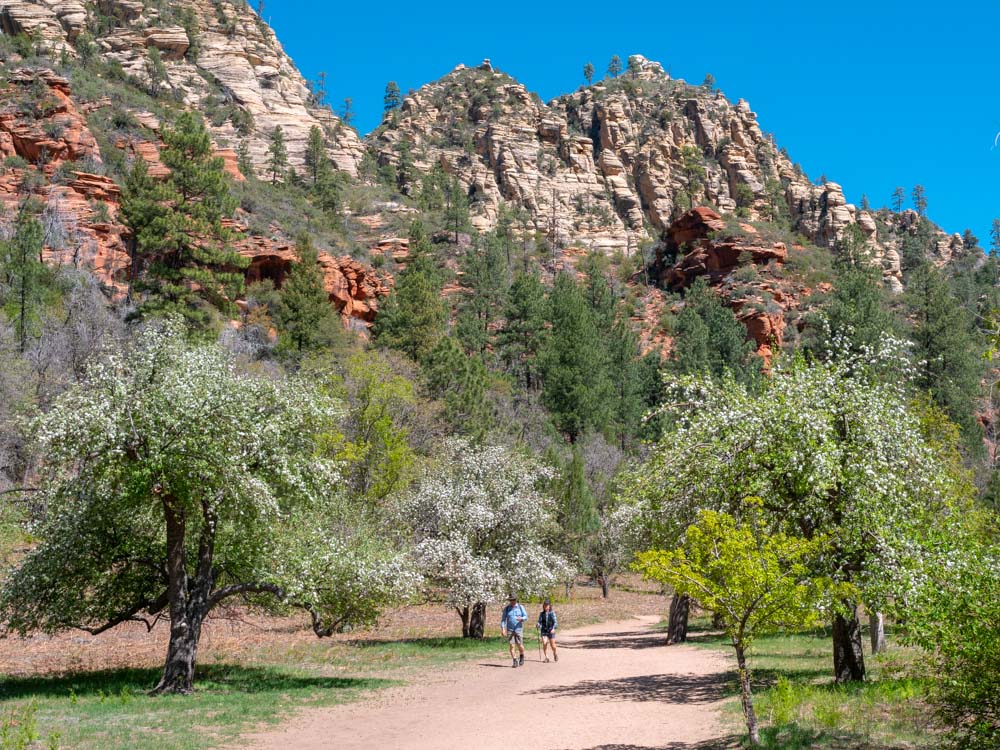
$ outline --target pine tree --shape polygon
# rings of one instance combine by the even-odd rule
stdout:
[[[468,355],[454,338],[444,335],[426,357],[424,369],[429,392],[433,397],[443,400],[445,418],[454,429],[474,437],[482,437],[488,432],[494,422],[487,397],[489,382],[486,369],[478,354]]]
[[[557,521],[560,532],[559,541],[560,552],[572,563],[576,570],[590,572],[591,566],[591,546],[600,524],[597,508],[597,504],[586,479],[586,465],[580,445],[574,445],[571,450],[569,461],[563,465],[552,489],[557,505]]]
[[[686,179],[686,189],[690,208],[695,207],[695,194],[703,188],[706,172],[703,162],[703,156],[701,150],[695,146],[684,146],[681,151],[682,169]]]
[[[610,60],[607,71],[610,77],[615,78],[622,72],[622,64],[618,55],[613,55]]]
[[[509,272],[501,244],[495,233],[491,232],[477,237],[461,259],[460,269],[463,287],[462,298],[458,306],[458,314],[455,333],[466,351],[477,354],[485,360],[493,342],[493,331],[503,312]]]
[[[646,409],[644,383],[640,373],[640,350],[638,337],[623,309],[619,309],[616,319],[607,336],[607,345],[608,357],[607,363],[609,379],[612,385],[612,421],[620,449],[624,452],[639,430],[642,417]]]
[[[401,93],[398,84],[394,81],[389,81],[385,88],[384,99],[384,112],[388,113],[397,109],[401,106],[402,100]]]
[[[281,287],[275,317],[280,334],[287,339],[289,346],[298,352],[318,348],[336,321],[331,303],[325,285],[325,278],[318,262],[318,254],[308,235],[303,234],[297,239],[296,250],[299,260],[294,264]]]
[[[637,55],[628,56],[627,63],[627,67],[632,79],[635,80],[641,71],[640,63],[640,59]]]
[[[354,118],[353,99],[349,97],[344,99],[342,108],[340,114],[340,118],[344,124],[350,126]]]
[[[601,333],[594,322],[594,316],[579,286],[573,277],[567,273],[561,273],[556,280],[549,298],[549,315],[551,329],[541,356],[543,381],[542,402],[550,411],[556,426],[574,442],[588,429],[603,430],[609,423],[612,388],[608,378],[606,351]]]
[[[468,195],[457,178],[451,176],[445,191],[445,203],[444,218],[445,224],[454,234],[454,243],[459,244],[460,232],[469,227],[469,204]]]
[[[525,389],[529,391],[540,387],[538,355],[547,337],[547,330],[545,326],[546,304],[544,289],[536,273],[521,272],[516,276],[511,286],[503,315],[505,322],[497,337],[500,356],[507,371],[512,374]]]
[[[161,134],[164,144],[160,158],[171,173],[159,183],[150,177],[144,160],[137,159],[126,182],[122,200],[122,216],[132,232],[134,247],[133,288],[140,296],[136,316],[182,313],[193,330],[204,329],[211,319],[206,304],[228,314],[235,314],[234,301],[243,290],[244,280],[242,270],[249,261],[229,247],[230,233],[221,223],[235,211],[236,202],[231,194],[222,157],[215,157],[212,141],[200,116],[189,111],[180,115],[172,127],[164,127]]]
[[[314,186],[319,182],[321,175],[328,167],[329,163],[326,151],[326,145],[321,128],[317,125],[313,125],[309,132],[304,158],[304,162]]]
[[[969,250],[973,250],[979,246],[979,240],[975,235],[970,228],[966,228],[962,234],[962,240],[964,249]]]
[[[686,374],[706,374],[719,378],[728,374],[743,382],[753,382],[760,374],[760,360],[755,356],[753,343],[748,341],[745,328],[738,321],[730,308],[724,305],[717,295],[708,285],[704,278],[698,278],[686,293],[684,307],[673,325],[674,347],[669,367],[676,372]]]
[[[975,419],[974,401],[978,393],[982,347],[978,346],[972,335],[972,323],[966,310],[958,304],[942,272],[930,264],[925,263],[911,274],[905,296],[909,318],[913,325],[911,337],[914,344],[913,355],[918,367],[917,385],[928,392],[934,400],[962,430],[971,448],[980,447],[981,431]]]
[[[402,351],[418,362],[424,361],[444,334],[447,312],[441,298],[441,278],[432,261],[430,245],[422,225],[417,219],[411,226],[409,238],[409,255],[406,267],[399,275],[394,291],[388,298],[376,318],[374,333],[377,343]]]
[[[22,354],[26,351],[29,339],[38,332],[41,321],[41,313],[47,302],[52,301],[55,293],[54,276],[50,268],[43,263],[42,256],[44,233],[41,223],[22,206],[15,223],[14,233],[10,240],[0,242],[0,278],[3,282],[0,293],[4,311],[13,322],[19,350]]]
[[[399,142],[397,149],[398,155],[398,160],[396,168],[396,187],[405,195],[410,195],[412,191],[412,185],[416,176],[416,170],[412,150],[412,143],[408,140],[404,139]]]
[[[248,179],[255,177],[255,172],[248,142],[244,140],[239,143],[237,150],[237,165],[242,175]]]
[[[862,194],[861,199],[861,210],[866,211],[871,211],[871,205],[869,200],[867,194]]]
[[[593,77],[595,73],[594,65],[588,61],[583,68],[583,74],[588,86],[592,84]]]
[[[711,73],[707,73],[704,79],[702,86],[707,90],[711,91],[715,86],[715,78]]]
[[[917,185],[913,187],[912,195],[912,199],[914,207],[920,216],[925,216],[927,207],[926,190],[922,185]]]
[[[1000,257],[1000,218],[994,218],[991,226],[990,237],[990,255],[994,257]]]
[[[282,127],[278,124],[272,132],[268,150],[269,157],[268,162],[268,172],[270,173],[272,185],[276,184],[279,178],[285,175],[288,165],[288,156]]]
[[[900,213],[906,197],[905,191],[903,187],[899,186],[893,191],[892,198],[892,203],[895,213]]]

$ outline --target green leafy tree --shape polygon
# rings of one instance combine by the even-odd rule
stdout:
[[[566,272],[557,277],[549,299],[549,317],[551,328],[541,355],[543,381],[542,402],[549,409],[558,428],[574,441],[588,429],[604,430],[610,417],[610,398],[612,389],[606,365],[606,350],[603,345],[601,332],[595,324],[594,315],[575,279]]]
[[[703,189],[706,172],[703,162],[702,151],[696,146],[687,145],[681,149],[681,168],[685,176],[686,184],[686,191],[690,207],[695,207],[695,195]]]
[[[587,483],[585,463],[580,445],[576,444],[570,451],[569,461],[564,464],[554,482],[551,491],[556,501],[556,517],[559,529],[559,551],[572,567],[571,573],[590,572],[594,566],[591,556],[591,544],[600,526],[596,501]]]
[[[146,75],[148,79],[148,92],[154,98],[159,97],[163,91],[164,86],[168,80],[168,74],[159,49],[155,47],[151,47],[147,50],[146,69]]]
[[[624,494],[644,507],[657,548],[670,548],[703,508],[740,516],[746,497],[761,497],[763,511],[776,530],[810,539],[826,535],[834,545],[822,572],[839,582],[855,584],[867,600],[877,605],[905,593],[891,584],[900,559],[922,549],[929,531],[949,514],[956,480],[943,467],[911,403],[911,387],[904,377],[887,379],[882,376],[891,363],[905,364],[902,345],[888,340],[876,351],[853,357],[849,351],[824,363],[779,362],[769,378],[752,391],[731,381],[681,379],[672,386],[668,400],[678,421],[661,437],[647,462],[623,479]],[[863,679],[865,671],[860,627],[850,601],[833,614],[834,674],[839,682]]]
[[[439,273],[432,260],[429,241],[421,223],[416,220],[411,227],[409,241],[410,253],[406,268],[400,273],[394,290],[380,310],[375,322],[374,332],[376,340],[379,344],[400,350],[418,362],[424,361],[444,334],[447,317],[447,312],[441,298],[441,281]]]
[[[595,72],[593,64],[587,61],[583,68],[583,74],[588,86],[592,84],[593,79]]]
[[[171,173],[164,181],[155,181],[150,177],[144,160],[137,159],[126,181],[122,201],[122,215],[132,234],[134,246],[133,290],[139,294],[137,317],[182,314],[192,330],[204,331],[211,321],[210,309],[214,308],[230,315],[235,313],[234,301],[244,289],[242,270],[249,261],[228,246],[232,236],[222,223],[235,209],[222,157],[215,157],[211,139],[199,115],[186,111],[180,115],[174,125],[163,128],[161,160]]]
[[[762,744],[751,692],[751,674],[746,655],[757,637],[769,631],[814,627],[822,622],[821,608],[833,587],[831,579],[814,576],[812,572],[828,548],[828,540],[819,534],[810,539],[773,531],[753,512],[747,521],[740,522],[725,513],[706,510],[700,512],[697,522],[686,529],[683,546],[671,551],[654,550],[640,553],[635,567],[647,577],[668,585],[699,602],[702,607],[715,613],[735,652],[743,712],[751,744],[755,746]]]
[[[187,347],[173,326],[145,329],[132,348],[95,366],[35,423],[43,469],[40,487],[47,511],[38,538],[42,540],[5,582],[0,597],[0,618],[9,629],[23,633],[80,628],[97,635],[125,621],[145,621],[151,627],[166,612],[171,631],[164,669],[155,693],[190,693],[193,687],[197,652],[204,620],[221,603],[238,601],[298,606],[310,611],[316,635],[328,635],[345,623],[370,621],[408,578],[385,542],[364,538],[363,523],[337,495],[337,467],[317,455],[316,436],[339,414],[339,406],[298,383],[239,373],[229,355],[216,346]]]
[[[545,325],[547,307],[544,288],[537,273],[518,273],[510,288],[503,314],[504,322],[497,336],[499,354],[507,371],[511,373],[526,390],[536,389],[541,385],[539,373],[540,367],[539,354],[543,350],[548,333]]]
[[[398,84],[394,81],[389,81],[385,88],[384,99],[384,111],[387,113],[395,111],[401,106],[402,100],[401,93]]]
[[[288,155],[282,127],[278,124],[272,132],[269,143],[267,169],[271,176],[271,181],[272,185],[277,184],[279,179],[284,177],[288,168]]]
[[[274,315],[281,336],[287,340],[288,347],[300,354],[304,351],[317,348],[328,342],[331,330],[339,324],[339,317],[335,313],[326,290],[324,273],[319,265],[318,254],[308,235],[303,234],[297,239],[296,250],[299,260],[294,263],[279,292],[278,303]]]
[[[608,65],[607,72],[610,77],[615,78],[622,72],[622,65],[620,57],[617,55],[613,55],[610,60]]]
[[[467,354],[456,340],[449,336],[443,336],[426,357],[424,369],[429,393],[444,402],[444,417],[455,431],[476,438],[483,437],[493,425],[493,417],[488,398],[489,380],[485,366],[478,354]]]

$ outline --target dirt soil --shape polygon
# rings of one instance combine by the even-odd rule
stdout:
[[[582,627],[562,634],[559,663],[542,663],[533,636],[526,646],[525,666],[513,669],[505,651],[490,659],[434,671],[409,685],[374,694],[362,702],[328,708],[304,710],[280,728],[247,739],[240,745],[257,750],[303,750],[396,748],[406,750],[507,750],[512,747],[529,747],[535,750],[677,750],[707,746],[725,733],[719,713],[728,676],[726,659],[718,653],[685,645],[665,646],[663,633],[653,627],[660,619],[646,614],[629,620]]]

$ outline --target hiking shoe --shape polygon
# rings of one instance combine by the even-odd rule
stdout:
[[[519,667],[518,666],[518,661],[517,659],[513,659],[512,667],[515,668]]]
[[[550,661],[548,657],[547,656],[544,660],[544,663],[549,663]]]
[[[555,662],[558,662],[558,656],[559,655],[555,654],[553,656]]]
[[[524,654],[520,654],[518,662],[518,665],[523,665],[524,663]]]

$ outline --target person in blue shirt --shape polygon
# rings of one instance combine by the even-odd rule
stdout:
[[[508,599],[508,603],[503,609],[500,622],[502,635],[508,639],[509,645],[509,651],[512,661],[512,666],[515,668],[524,663],[523,629],[523,624],[527,619],[527,613],[524,607],[518,603],[516,595],[512,594]],[[514,652],[515,644],[519,651],[519,656],[515,657]]]
[[[543,602],[542,610],[538,617],[537,626],[541,640],[545,663],[549,663],[548,652],[548,648],[551,647],[553,660],[558,663],[558,657],[555,637],[558,624],[557,616],[552,607],[550,600],[547,597]]]

